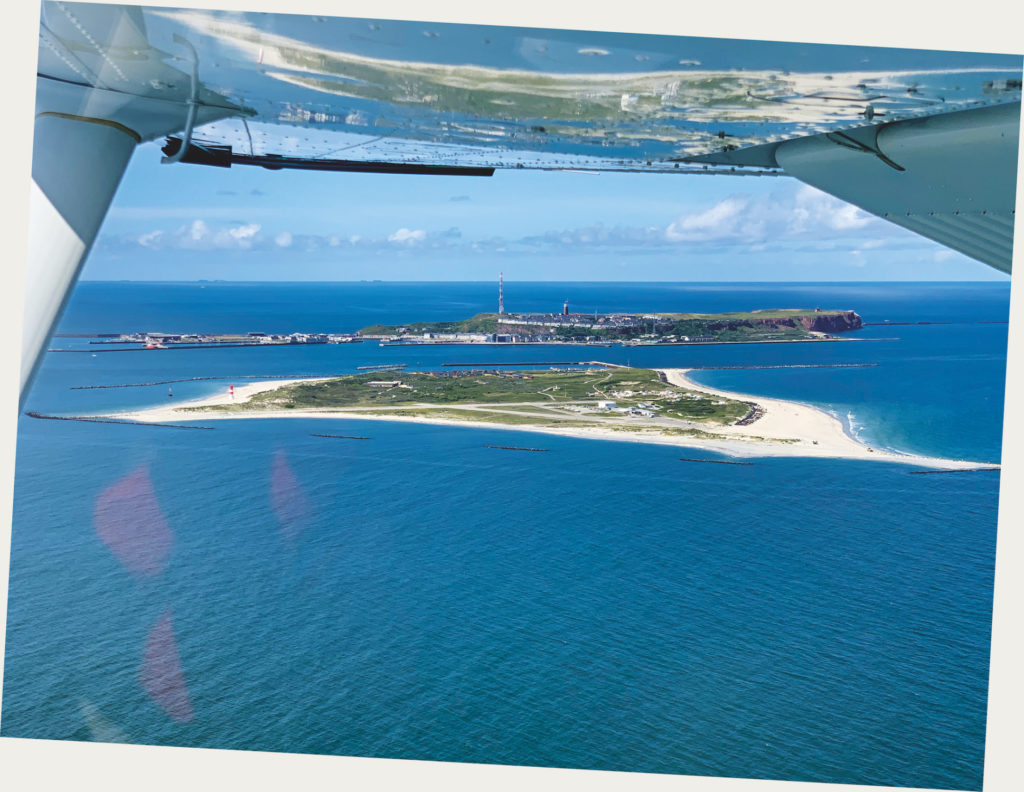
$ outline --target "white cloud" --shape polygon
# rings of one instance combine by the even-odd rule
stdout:
[[[104,241],[108,247],[160,249],[297,252],[330,249],[337,255],[357,253],[428,255],[439,250],[514,254],[625,251],[640,254],[685,250],[695,253],[712,253],[734,245],[752,253],[785,249],[796,252],[867,251],[883,247],[888,252],[909,245],[919,247],[923,241],[908,232],[815,189],[792,182],[783,182],[769,194],[735,194],[655,224],[607,226],[600,223],[548,230],[521,236],[472,236],[466,239],[458,227],[434,229],[402,227],[390,233],[376,234],[355,233],[350,229],[328,228],[321,234],[298,234],[283,230],[268,231],[257,222],[224,221],[221,225],[208,218],[192,220],[178,228],[153,230]]]
[[[163,230],[155,230],[153,231],[139,236],[137,240],[139,244],[145,247],[159,247],[161,239],[164,235]]]
[[[750,196],[734,196],[725,199],[709,209],[696,214],[680,216],[665,229],[665,237],[669,242],[703,241],[733,237],[739,235],[745,214],[751,202]]]
[[[400,228],[388,237],[388,242],[406,245],[413,245],[422,242],[426,237],[426,231],[422,229],[412,230],[405,228]]]
[[[401,228],[390,234],[378,235],[346,234],[342,232],[319,234],[297,234],[287,230],[267,232],[260,223],[239,223],[221,226],[209,226],[205,220],[195,220],[174,230],[157,229],[141,234],[137,233],[116,238],[107,237],[99,243],[107,248],[120,247],[130,249],[142,247],[155,250],[184,250],[207,251],[213,250],[264,251],[310,251],[330,248],[340,251],[356,250],[383,252],[397,249],[425,251],[460,247],[462,233],[458,226],[436,231]]]
[[[201,220],[196,219],[191,225],[188,231],[188,237],[194,241],[200,241],[207,237],[209,233],[209,227]]]
[[[247,240],[253,238],[261,229],[261,224],[249,224],[233,228],[228,230],[228,234],[233,238],[237,240]]]
[[[258,224],[248,224],[221,231],[215,238],[215,245],[219,248],[228,248],[236,246],[241,249],[250,249],[253,245],[262,226]]]
[[[871,223],[880,221],[853,205],[847,203],[808,186],[803,186],[797,192],[794,199],[795,210],[803,222],[800,226],[792,228],[794,232],[807,230],[816,231],[822,228],[832,231],[843,231],[860,229]]]
[[[743,194],[730,196],[704,211],[680,216],[665,228],[665,239],[671,242],[765,243],[781,239],[808,237],[823,238],[840,236],[883,222],[853,206],[806,185],[793,192],[776,192],[762,197]]]
[[[174,249],[197,250],[230,249],[250,249],[259,239],[260,225],[254,223],[216,229],[210,227],[204,220],[198,219],[173,231],[158,229],[136,236],[124,238],[124,243],[137,245],[151,249]]]

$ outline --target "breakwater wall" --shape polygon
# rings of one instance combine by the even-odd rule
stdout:
[[[211,430],[215,427],[178,424],[159,423],[87,416],[56,416],[43,414],[36,412],[25,412],[27,416],[35,419],[78,422],[111,424],[168,428],[198,430]]]

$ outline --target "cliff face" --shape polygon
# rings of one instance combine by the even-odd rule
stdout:
[[[817,314],[792,317],[767,317],[762,319],[735,321],[709,322],[706,327],[712,331],[718,331],[742,327],[793,328],[801,326],[804,330],[828,333],[836,333],[859,329],[863,326],[861,319],[853,310],[844,312],[824,312]]]
[[[861,317],[852,311],[827,314],[818,314],[813,317],[809,316],[801,318],[801,323],[807,330],[831,333],[860,329],[862,325]]]

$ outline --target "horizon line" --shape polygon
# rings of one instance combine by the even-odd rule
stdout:
[[[985,284],[1010,286],[1011,278],[1004,279],[990,279],[972,280],[968,279],[912,280],[885,279],[879,280],[757,280],[605,280],[512,280],[511,283],[532,284],[637,284],[748,285],[795,285],[914,284]],[[220,284],[425,284],[495,284],[496,280],[489,279],[467,280],[439,280],[365,279],[343,280],[245,280],[237,279],[149,280],[109,279],[81,279],[78,284],[148,284],[155,285]]]

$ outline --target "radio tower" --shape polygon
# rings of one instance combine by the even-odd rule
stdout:
[[[504,309],[503,296],[503,273],[499,271],[499,309],[498,311],[499,315],[503,315],[505,313]]]

